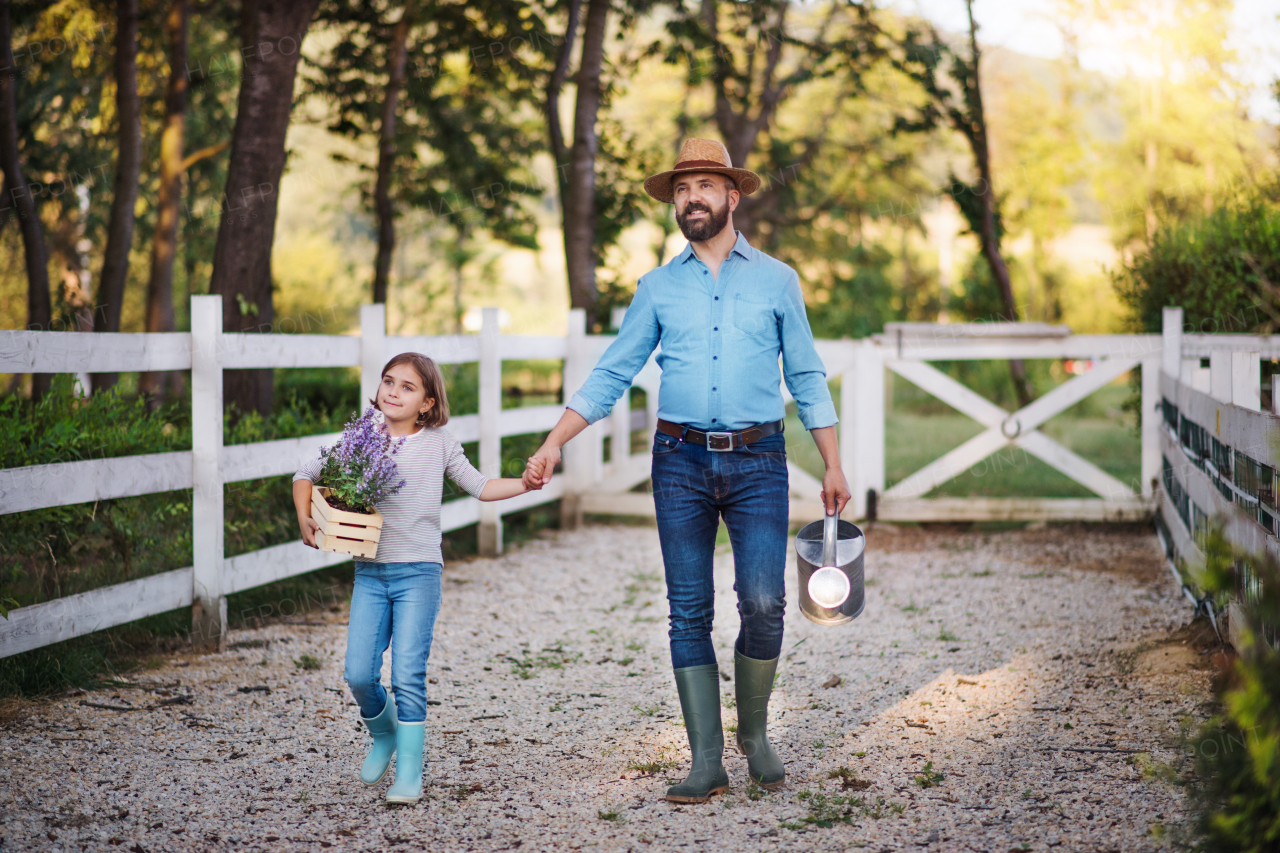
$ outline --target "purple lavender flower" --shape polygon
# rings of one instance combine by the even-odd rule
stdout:
[[[379,422],[376,410],[371,407],[347,424],[338,443],[328,448],[320,448],[324,461],[320,477],[320,484],[329,488],[336,498],[348,506],[370,512],[377,502],[398,492],[407,482],[402,479],[396,482],[398,471],[393,456],[404,443],[405,438],[394,439]]]

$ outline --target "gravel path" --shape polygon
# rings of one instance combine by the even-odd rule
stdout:
[[[0,732],[0,850],[85,850],[610,850],[1012,850],[1132,851],[1164,849],[1166,830],[1185,818],[1182,789],[1166,782],[1185,755],[1177,746],[1180,719],[1199,718],[1208,693],[1207,640],[1181,627],[1189,615],[1148,532],[1103,526],[981,533],[880,525],[869,534],[867,611],[851,626],[823,629],[798,614],[790,569],[788,631],[773,705],[772,737],[788,767],[788,786],[766,794],[748,786],[745,759],[728,751],[731,792],[707,805],[676,807],[661,800],[668,778],[688,767],[687,749],[666,650],[666,613],[656,529],[640,526],[594,526],[533,541],[499,559],[457,563],[446,568],[445,599],[430,665],[429,796],[416,807],[389,810],[382,803],[385,785],[366,790],[355,777],[366,740],[340,675],[346,630],[344,609],[313,606],[295,622],[235,633],[226,655],[180,658],[136,678],[149,687],[101,691],[39,705]],[[725,545],[717,559],[718,615],[715,637],[723,671],[731,673],[735,630],[731,555]]]

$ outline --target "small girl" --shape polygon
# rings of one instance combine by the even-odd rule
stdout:
[[[419,353],[402,353],[386,363],[374,405],[382,414],[387,432],[394,437],[407,437],[394,456],[404,487],[376,505],[384,520],[374,562],[356,561],[344,675],[374,742],[359,774],[366,785],[376,785],[385,777],[393,755],[398,752],[394,782],[387,793],[387,803],[408,804],[421,798],[426,707],[426,665],[441,597],[441,507],[444,475],[482,502],[506,499],[528,491],[520,478],[487,479],[469,463],[458,440],[443,428],[450,416],[443,379],[435,361]],[[317,458],[294,474],[293,492],[303,542],[314,548],[317,525],[311,517],[311,485],[319,477],[323,459]],[[392,697],[380,683],[382,657],[389,644],[392,650]]]

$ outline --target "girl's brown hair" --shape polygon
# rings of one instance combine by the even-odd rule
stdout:
[[[443,377],[436,363],[430,358],[420,353],[406,352],[395,356],[386,363],[380,376],[385,376],[391,368],[401,365],[410,365],[419,375],[423,384],[426,399],[434,399],[435,403],[427,412],[418,414],[417,425],[425,427],[442,427],[449,421],[449,406]],[[369,401],[375,408],[379,408],[376,397]]]

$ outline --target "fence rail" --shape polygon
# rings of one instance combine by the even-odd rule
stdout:
[[[1233,346],[1280,356],[1280,340],[1224,335],[1180,335],[1175,343],[1185,384],[1174,389],[1158,374],[1162,358],[1169,360],[1170,335],[1071,336],[1063,327],[995,323],[964,325],[892,324],[874,339],[815,342],[830,377],[841,385],[840,455],[854,496],[852,516],[909,520],[1130,520],[1148,517],[1164,460],[1166,486],[1159,500],[1168,504],[1168,467],[1181,448],[1161,426],[1171,403],[1203,420],[1209,386],[1219,389]],[[501,368],[503,360],[563,359],[563,387],[569,393],[582,383],[612,338],[587,335],[582,311],[571,311],[566,336],[501,336],[496,309],[484,309],[480,335],[387,337],[384,306],[362,306],[359,336],[223,334],[220,297],[192,297],[190,334],[82,334],[0,331],[0,372],[70,372],[191,370],[193,450],[0,469],[0,514],[192,488],[193,565],[15,610],[0,625],[0,658],[180,607],[193,607],[192,640],[201,648],[222,648],[226,639],[227,595],[350,559],[292,542],[230,557],[223,552],[223,489],[226,483],[292,473],[335,434],[223,446],[223,370],[251,368],[359,367],[361,400],[374,396],[386,358],[403,351],[424,351],[443,364],[479,363],[479,412],[451,418],[448,428],[461,442],[479,442],[479,468],[490,477],[500,475],[502,437],[549,430],[564,410],[556,405],[501,409]],[[609,417],[593,425],[564,450],[564,471],[547,488],[505,502],[481,503],[469,497],[446,503],[441,514],[444,531],[475,525],[482,554],[502,552],[502,515],[559,499],[563,523],[570,528],[586,513],[654,515],[653,496],[631,490],[649,478],[649,452],[630,453],[632,433],[656,427],[659,369],[651,358],[632,385],[646,391],[646,408],[632,412],[628,390]],[[1132,369],[1142,370],[1142,484],[1137,492],[1036,430],[1044,421]],[[986,426],[986,431],[885,490],[885,370],[896,373]],[[929,490],[1010,444],[1021,447],[1091,489],[1097,498],[926,498]],[[931,366],[928,360],[1090,358],[1094,367],[1017,412],[1005,411]],[[818,478],[789,463],[792,521],[806,521],[821,515]],[[1229,499],[1198,482],[1181,492],[1203,509]],[[1239,426],[1229,417],[1226,430],[1238,449],[1269,426]],[[1175,546],[1190,554],[1195,535],[1184,530],[1170,534]],[[1200,369],[1205,354],[1215,367]],[[791,396],[779,377],[784,400]]]
[[[501,438],[550,429],[564,409],[556,405],[501,409],[501,361],[515,359],[565,359],[568,345],[564,336],[499,336],[496,310],[486,309],[480,336],[387,337],[384,306],[363,306],[360,336],[223,334],[220,296],[193,297],[191,333],[74,335],[48,332],[0,331],[0,373],[191,370],[193,450],[74,461],[0,470],[0,515],[188,488],[193,490],[193,565],[14,610],[0,625],[0,656],[7,656],[185,606],[194,606],[192,641],[204,648],[222,648],[226,641],[226,595],[349,560],[347,555],[317,551],[294,542],[229,557],[223,553],[223,491],[226,483],[292,473],[338,433],[230,446],[222,445],[222,370],[247,368],[360,367],[362,400],[373,395],[388,356],[405,351],[426,351],[443,364],[481,363],[480,412],[452,417],[448,428],[462,442],[480,442],[481,470],[499,477]],[[560,499],[565,485],[559,479],[546,488],[494,506],[469,497],[444,504],[441,525],[446,532],[479,523],[479,541],[485,554],[501,551],[501,515]],[[593,339],[577,347],[581,358],[597,355],[604,345]],[[637,424],[627,411],[626,429],[647,427],[647,412]]]
[[[1268,377],[1273,411],[1261,411],[1261,360],[1280,357],[1280,338],[1273,336],[1217,335],[1183,335],[1183,316],[1181,308],[1164,309],[1161,370],[1161,488],[1158,503],[1157,527],[1164,550],[1188,597],[1207,610],[1217,626],[1218,616],[1210,601],[1198,599],[1186,569],[1203,563],[1202,543],[1211,523],[1219,523],[1228,540],[1243,551],[1280,558],[1280,507],[1276,504],[1280,481],[1280,419],[1274,410],[1280,404],[1276,376]],[[1231,618],[1238,605],[1233,601],[1228,608],[1228,630],[1233,640],[1240,620]],[[1251,594],[1248,573],[1241,594]]]

